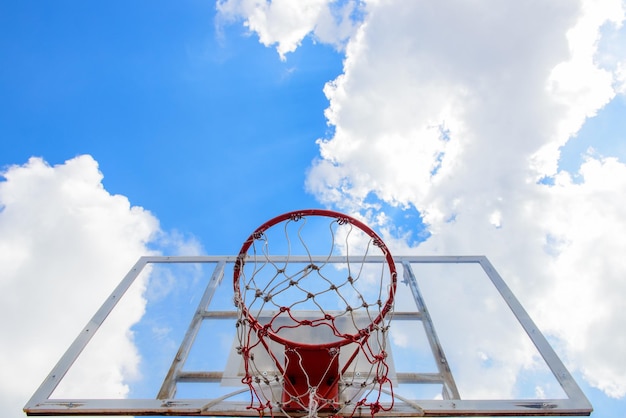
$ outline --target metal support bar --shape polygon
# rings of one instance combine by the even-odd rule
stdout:
[[[418,310],[422,316],[422,323],[436,363],[440,375],[443,382],[442,395],[444,399],[460,399],[460,395],[452,374],[442,346],[436,333],[434,325],[418,286],[416,278],[408,261],[402,262],[405,282],[410,288],[412,293]]]
[[[480,263],[485,272],[489,277],[494,285],[516,317],[535,346],[546,362],[555,377],[569,398],[582,400],[581,408],[587,408],[591,409],[591,405],[586,398],[584,394],[547,340],[540,331],[521,304],[493,266],[486,257],[482,257]]]
[[[173,360],[170,368],[157,395],[157,399],[167,399],[174,398],[176,391],[176,385],[178,380],[178,376],[182,369],[201,326],[204,314],[207,310],[213,296],[223,277],[224,272],[225,262],[221,261],[217,265],[214,270],[211,278],[200,301],[197,309],[180,346],[180,347]]]
[[[81,353],[112,310],[135,280],[145,266],[147,261],[145,257],[141,257],[135,264],[99,309],[70,346],[38,389],[32,396],[27,405],[35,404],[40,399],[48,399],[56,388],[69,369]]]

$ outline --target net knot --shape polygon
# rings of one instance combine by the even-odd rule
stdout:
[[[258,336],[261,338],[268,336],[269,332],[270,325],[268,324],[267,324],[262,327],[262,328],[258,330]]]
[[[379,412],[380,412],[381,408],[381,406],[379,402],[375,402],[371,404],[370,405],[370,409],[372,416],[373,416]]]
[[[369,328],[359,329],[359,336],[362,337],[366,337],[370,335],[370,331]]]

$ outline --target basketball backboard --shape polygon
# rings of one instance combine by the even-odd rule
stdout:
[[[282,339],[313,346],[320,344],[340,347],[335,342],[377,319],[367,308],[347,317],[344,308],[324,311],[326,317],[333,318],[333,327],[293,326],[315,318],[313,298],[290,304],[292,317],[276,315],[270,305],[254,313],[260,324],[271,324],[286,332],[262,345],[256,332],[246,334],[249,338],[242,344],[240,297],[234,299],[233,278],[240,267],[240,256],[141,257],[88,323],[24,408],[27,415],[156,415],[209,416],[308,415],[284,397],[286,371],[275,371],[290,362],[304,362],[282,347]],[[510,416],[589,415],[593,408],[550,345],[485,256],[393,256],[397,276],[393,310],[384,317],[389,330],[367,342],[368,350],[348,351],[342,346],[334,367],[341,380],[331,408],[320,408],[318,415],[435,416]],[[384,254],[336,255],[325,250],[324,255],[299,254],[271,255],[264,253],[262,270],[272,266],[282,273],[285,263],[301,272],[328,266],[325,280],[334,272],[345,277],[348,266],[361,266],[362,271],[377,271],[390,261]],[[390,380],[375,391],[376,411],[366,407],[344,408],[351,399],[362,399],[366,381],[381,365],[365,357],[384,351],[384,373],[372,381]],[[260,347],[254,354],[254,370],[243,360],[242,347]],[[313,356],[309,361],[322,369],[330,368],[330,360]],[[256,379],[263,394],[255,393],[245,381],[246,375]],[[384,306],[390,283],[378,289],[379,306]],[[120,329],[120,318],[135,317],[131,326]],[[264,404],[263,408],[255,407],[256,397]],[[292,298],[287,289],[280,297]]]

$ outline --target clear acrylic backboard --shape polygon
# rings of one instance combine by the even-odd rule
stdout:
[[[78,336],[24,408],[27,415],[124,415],[257,416],[260,412],[250,407],[250,389],[242,382],[243,368],[236,336],[238,311],[233,302],[233,269],[238,256],[152,257],[140,258]],[[550,345],[485,256],[399,256],[395,255],[398,282],[386,349],[392,390],[382,392],[380,403],[389,407],[376,412],[376,416],[505,416],[589,415],[593,408]],[[325,257],[341,273],[346,257]],[[313,345],[323,331],[314,329],[308,337]],[[301,260],[292,258],[289,262],[316,263],[315,255]],[[364,262],[374,264],[384,262],[380,256],[370,256]],[[350,370],[352,377],[371,372],[366,368]],[[371,410],[362,409],[348,415],[371,415]],[[319,415],[342,415],[341,411],[321,411]],[[273,415],[284,416],[283,410],[272,410]],[[281,256],[273,256],[273,260],[281,262]],[[297,314],[306,317],[307,311]]]

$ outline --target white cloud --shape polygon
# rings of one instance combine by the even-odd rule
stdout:
[[[616,71],[616,90],[619,94],[626,95],[626,60],[618,64]]]
[[[626,292],[626,262],[622,256],[626,251],[626,237],[618,231],[626,230],[626,209],[621,198],[626,192],[626,166],[613,158],[588,158],[579,171],[583,181],[576,185],[569,177],[562,178],[539,203],[535,213],[545,229],[551,236],[558,237],[558,248],[554,249],[552,259],[545,265],[548,269],[547,273],[553,277],[552,287],[539,301],[545,326],[555,331],[567,342],[568,357],[574,365],[580,368],[590,383],[606,392],[609,396],[622,397],[626,394],[626,361],[622,358],[626,348],[626,340],[615,336],[621,335],[626,324],[626,313],[623,309],[623,296]]]
[[[124,196],[112,195],[104,189],[96,161],[89,156],[80,156],[53,167],[39,158],[32,158],[23,166],[11,166],[1,173],[4,179],[0,184],[0,333],[3,342],[0,348],[0,358],[4,359],[0,391],[0,409],[5,417],[22,416],[21,409],[55,363],[109,294],[139,257],[151,253],[147,246],[160,233],[157,219],[143,208],[132,206]],[[115,318],[110,318],[114,323],[99,348],[94,351],[89,372],[91,380],[99,383],[97,388],[91,388],[81,379],[82,393],[108,397],[124,396],[128,390],[127,381],[136,376],[139,357],[128,328],[143,315],[145,302],[139,285]],[[110,350],[108,340],[119,340],[126,350]]]
[[[472,187],[483,188],[503,166],[522,172],[527,158],[538,149],[545,134],[541,130],[554,106],[547,99],[545,88],[546,75],[555,64],[568,56],[555,25],[568,26],[574,12],[567,4],[555,9],[556,21],[537,15],[533,7],[515,4],[485,6],[489,12],[475,5],[443,3],[437,7],[420,3],[397,4],[386,2],[371,7],[368,19],[348,45],[344,74],[325,88],[331,103],[327,113],[328,120],[336,129],[335,136],[320,143],[323,164],[331,163],[349,174],[349,182],[343,173],[341,177],[316,175],[317,165],[309,179],[312,190],[343,184],[352,199],[362,200],[371,190],[388,202],[417,205],[430,218],[437,215],[446,220],[453,208],[438,214],[439,207],[431,207],[433,188],[456,187],[451,175],[468,176],[464,171],[473,170],[470,178],[479,179]],[[534,117],[537,123],[529,124],[520,114]],[[500,187],[507,188],[510,179],[502,177]],[[555,58],[548,53],[552,48],[561,53]],[[526,23],[514,25],[507,18]],[[530,61],[535,65],[529,69],[525,63]],[[501,105],[511,101],[508,109]]]
[[[319,141],[321,157],[309,171],[308,186],[323,202],[351,211],[376,206],[376,200],[420,211],[433,235],[418,248],[423,253],[482,253],[488,255],[546,331],[562,337],[571,367],[582,371],[589,382],[614,397],[626,394],[625,361],[617,356],[626,351],[625,343],[612,338],[626,326],[620,303],[615,297],[623,286],[626,268],[619,260],[624,239],[613,231],[624,230],[625,213],[617,200],[623,195],[623,164],[616,160],[591,158],[581,169],[581,184],[572,183],[567,172],[556,175],[554,187],[536,183],[541,177],[555,174],[559,156],[558,150],[586,121],[613,98],[620,80],[619,65],[599,67],[596,52],[607,23],[618,28],[623,18],[623,3],[554,1],[541,3],[453,2],[368,2],[367,18],[347,46],[344,73],[325,87],[331,105],[325,114],[335,130],[333,137]],[[511,367],[525,368],[521,357],[511,359]],[[614,63],[624,62],[618,55]]]
[[[534,156],[539,168],[544,173],[550,175],[555,174],[559,155],[558,149],[566,143],[570,137],[579,131],[586,119],[593,116],[615,96],[614,85],[619,82],[619,68],[612,62],[615,57],[610,58],[606,52],[603,58],[599,57],[598,50],[602,27],[609,24],[619,26],[624,18],[624,10],[620,0],[609,0],[601,1],[587,0],[582,2],[580,17],[575,25],[565,33],[568,41],[569,58],[554,67],[548,81],[548,89],[552,97],[560,106],[560,117],[556,123],[557,129],[553,138]],[[600,58],[609,68],[599,65]]]
[[[341,48],[354,29],[353,15],[357,12],[358,2],[352,1],[339,2],[332,0],[302,0],[298,1],[282,0],[267,1],[263,0],[220,0],[216,3],[219,16],[223,19],[230,20],[243,18],[245,27],[259,36],[259,41],[266,46],[271,46],[275,45],[280,57],[284,60],[287,53],[294,52],[308,34],[312,34],[319,41]]]

